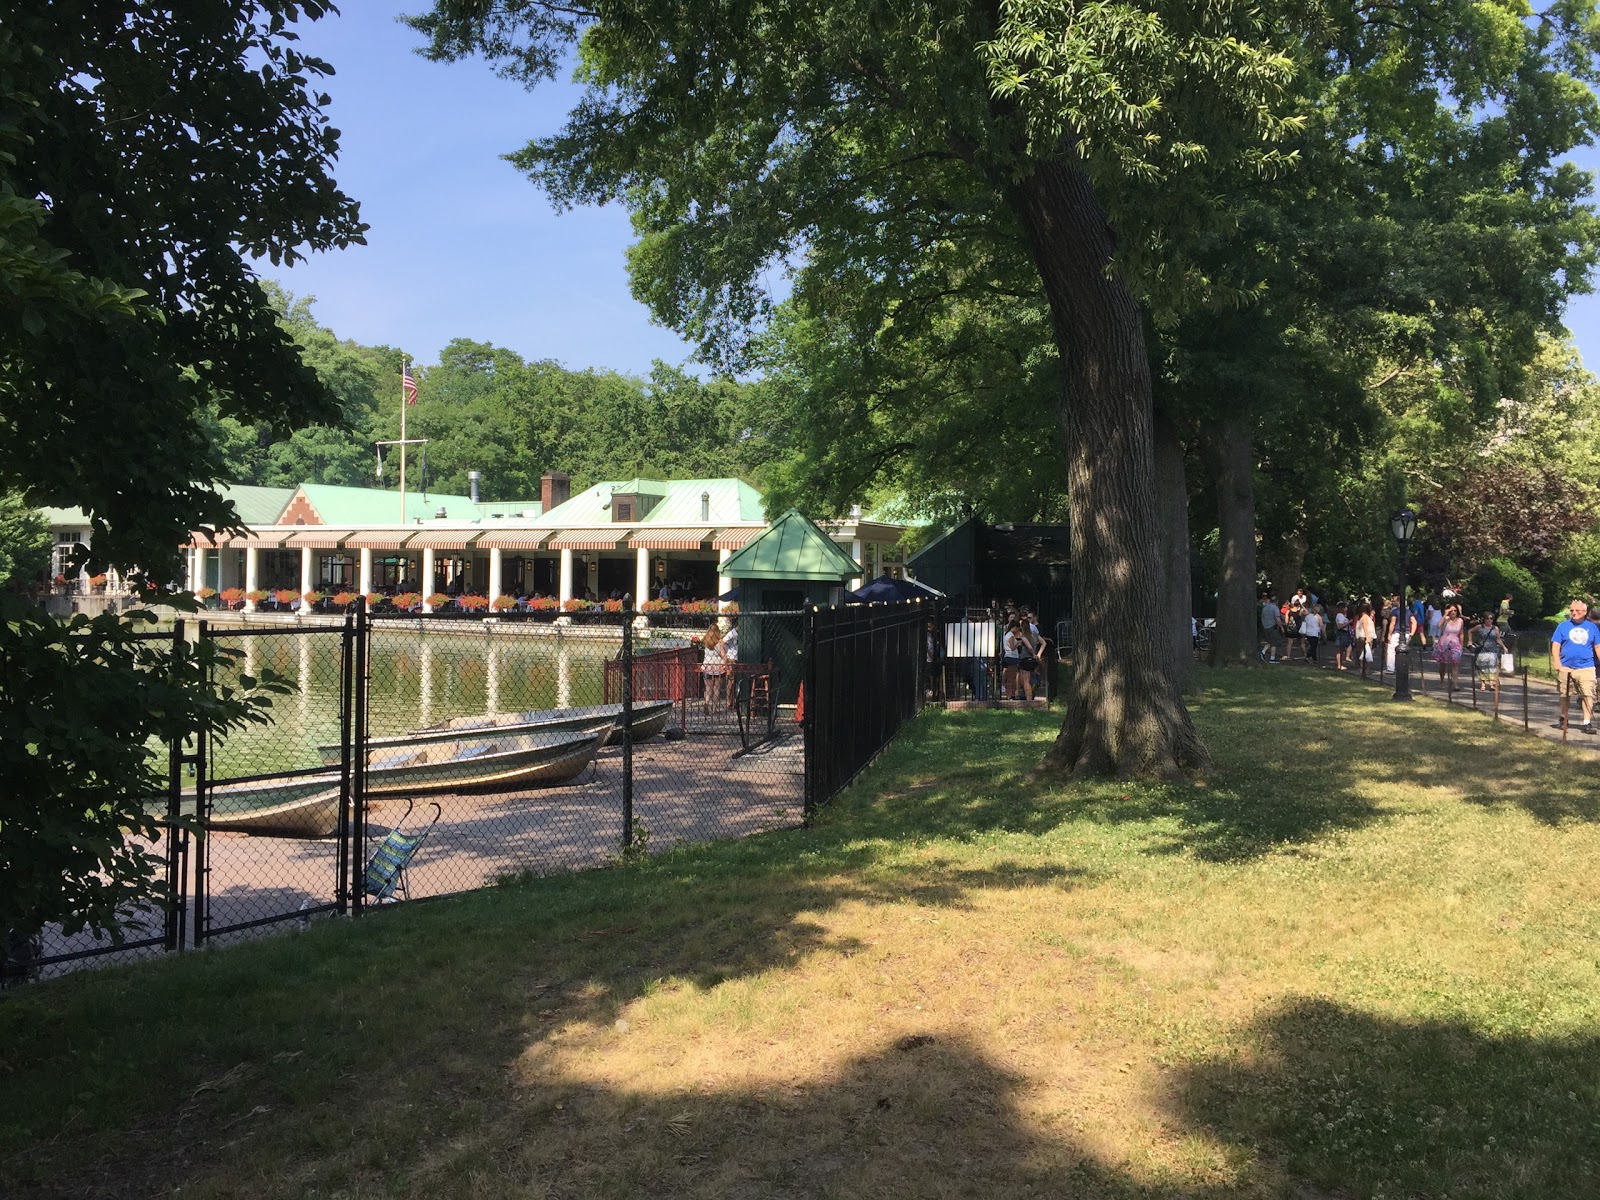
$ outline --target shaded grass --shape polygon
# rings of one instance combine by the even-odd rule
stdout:
[[[43,984],[0,1000],[0,1190],[9,1195],[227,1195],[572,1196],[695,1195],[1590,1196],[1596,1187],[1600,922],[1589,881],[1600,842],[1595,768],[1573,753],[1434,705],[1399,708],[1351,681],[1307,672],[1221,675],[1194,703],[1218,769],[1195,784],[1056,786],[1027,776],[1055,731],[1048,714],[972,711],[924,716],[814,828],[671,852],[634,868],[517,885],[227,950]]]

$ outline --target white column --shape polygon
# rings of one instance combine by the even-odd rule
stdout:
[[[639,547],[636,551],[636,583],[634,593],[635,608],[638,609],[646,600],[650,599],[650,550]]]
[[[496,546],[489,549],[488,566],[488,586],[487,593],[492,605],[495,598],[502,593],[503,569],[503,551]]]
[[[731,557],[732,551],[726,548],[718,550],[719,573],[717,580],[717,595],[720,596],[731,590],[732,582],[730,578],[720,574],[720,566]]]
[[[309,609],[309,603],[304,600],[305,594],[313,589],[314,583],[314,551],[308,547],[303,547],[301,551],[300,576],[300,589],[302,600],[300,611],[303,613]]]
[[[573,550],[564,547],[560,552],[559,573],[559,592],[558,599],[564,605],[566,601],[573,597]]]
[[[419,724],[425,727],[433,723],[433,706],[434,672],[433,649],[427,637],[422,636],[420,648],[420,656]]]
[[[851,557],[858,563],[862,562],[863,543],[859,537],[852,540],[851,547]],[[850,590],[859,590],[863,585],[863,578],[859,576],[853,579],[850,584]]]
[[[422,550],[421,582],[420,591],[423,597],[422,612],[429,613],[433,611],[433,607],[427,603],[427,597],[433,594],[435,590],[435,574],[436,566],[434,549],[430,547]]]
[[[244,590],[247,594],[258,589],[258,570],[259,550],[253,546],[249,546],[244,550],[245,574]],[[250,612],[256,611],[255,601],[247,599],[243,611]]]
[[[373,553],[371,547],[361,547],[359,554],[358,590],[363,595],[369,594],[372,590],[372,579]]]
[[[191,548],[186,554],[187,578],[187,590],[194,594],[203,586],[201,571],[201,557],[202,551],[197,548]]]
[[[486,712],[490,714],[500,713],[500,660],[499,647],[491,641],[487,648],[486,665]]]

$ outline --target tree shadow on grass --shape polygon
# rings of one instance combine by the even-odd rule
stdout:
[[[1208,862],[1239,862],[1393,818],[1415,803],[1448,800],[1516,806],[1544,823],[1600,820],[1600,766],[1479,716],[1420,703],[1406,707],[1348,680],[1296,672],[1228,680],[1205,691],[1194,706],[1196,721],[1216,758],[1216,769],[1186,782],[1158,784],[1040,779],[1030,774],[1056,730],[1051,714],[969,711],[933,714],[912,727],[884,757],[882,771],[900,782],[897,790],[869,792],[877,773],[841,801],[853,835],[891,839],[974,838],[1001,831],[1041,836],[1075,823],[1120,826],[1143,838],[1146,853],[1188,853]]]
[[[1260,1016],[1235,1039],[1247,1052],[1185,1070],[1171,1093],[1173,1116],[1184,1125],[1278,1162],[1292,1178],[1318,1189],[1313,1195],[1419,1197],[1575,1198],[1600,1195],[1600,1124],[1595,1118],[1600,1092],[1600,1042],[1592,1036],[1540,1039],[1523,1036],[1497,1037],[1452,1021],[1397,1021],[1318,999],[1299,999]]]

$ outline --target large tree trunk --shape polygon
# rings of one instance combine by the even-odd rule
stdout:
[[[1162,594],[1163,666],[1173,684],[1181,691],[1190,691],[1195,680],[1192,626],[1191,547],[1188,517],[1185,448],[1177,425],[1158,408],[1154,414],[1154,473],[1160,535]]]
[[[1206,442],[1216,482],[1221,562],[1216,623],[1213,633],[1211,659],[1212,666],[1255,665],[1259,642],[1253,446],[1250,425],[1245,417],[1222,420]]]
[[[1075,669],[1062,730],[1045,760],[1045,768],[1083,774],[1171,774],[1207,760],[1177,687],[1163,668],[1162,588],[1153,458],[1151,378],[1140,315],[1130,289],[1109,270],[1115,236],[1086,176],[1062,163],[1046,163],[1011,188],[1009,200],[1027,234],[1050,307],[1065,382],[1057,411],[1065,439],[1073,580]]]
[[[1309,548],[1304,532],[1296,530],[1280,536],[1263,538],[1261,559],[1266,576],[1280,600],[1287,599],[1304,581],[1302,577],[1304,561]]]

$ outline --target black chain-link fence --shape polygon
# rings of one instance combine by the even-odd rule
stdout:
[[[337,614],[241,627],[200,624],[197,635],[214,643],[226,682],[273,679],[278,689],[265,722],[169,749],[172,795],[154,798],[199,827],[192,850],[182,836],[157,849],[181,899],[152,926],[133,925],[121,955],[231,940],[331,913],[355,914],[402,901],[475,889],[512,877],[586,868],[683,844],[725,839],[799,823],[857,773],[922,702],[924,610],[914,604],[797,612],[688,615],[620,611],[501,615],[473,620]],[[57,962],[115,947],[53,947]]]

